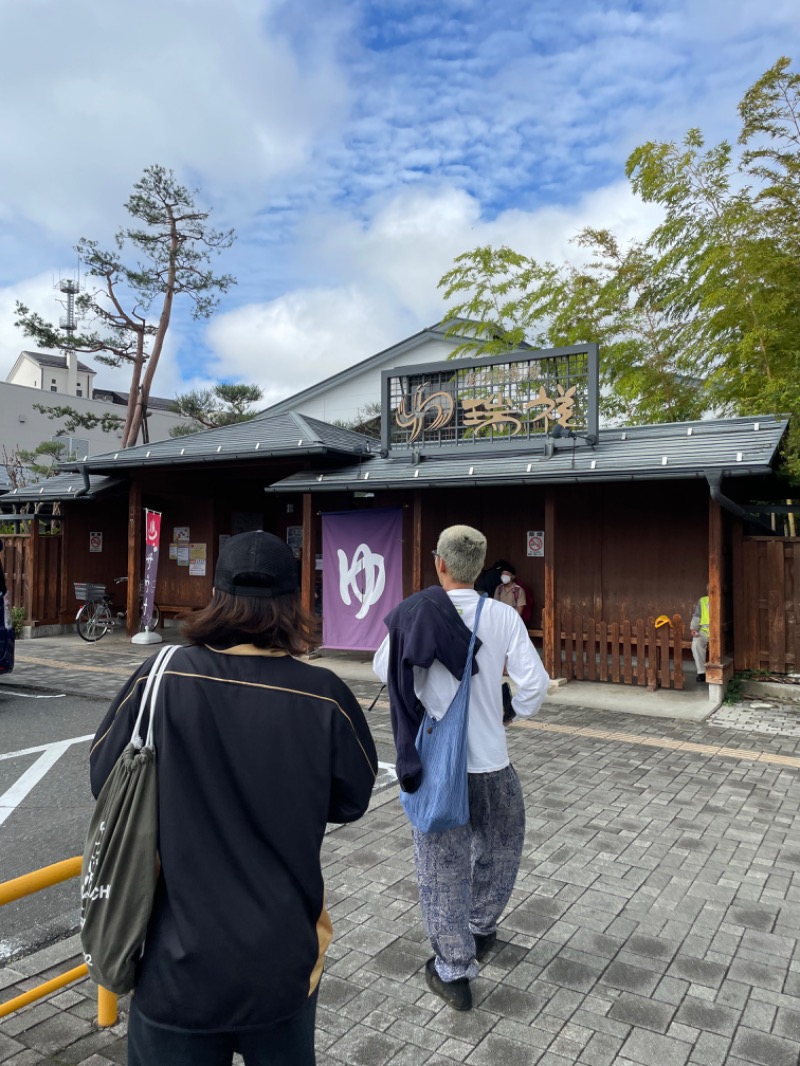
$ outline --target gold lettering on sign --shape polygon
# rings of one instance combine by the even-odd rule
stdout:
[[[481,399],[477,398],[463,399],[461,403],[464,413],[464,426],[475,434],[490,427],[505,424],[512,424],[515,428],[511,431],[512,435],[522,430],[522,423],[514,416],[515,408],[508,403],[502,395],[494,394],[488,398]]]
[[[454,414],[455,406],[453,398],[449,393],[442,391],[434,393],[423,399],[424,385],[420,385],[413,391],[410,408],[406,408],[406,396],[402,397],[396,408],[396,423],[400,428],[413,430],[407,443],[412,444],[420,435],[425,425],[425,419],[428,414],[434,413],[433,420],[426,426],[429,431],[439,430],[450,422]]]
[[[558,393],[556,400],[548,397],[544,387],[540,387],[537,397],[523,405],[523,411],[528,412],[538,407],[544,407],[542,411],[531,420],[534,423],[538,421],[556,421],[566,428],[572,416],[577,386],[573,385],[566,392],[561,384],[557,384]]]

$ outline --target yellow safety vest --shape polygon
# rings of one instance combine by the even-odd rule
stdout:
[[[700,621],[699,626],[700,632],[708,637],[709,631],[710,614],[709,609],[709,596],[700,597],[699,603],[700,611]]]

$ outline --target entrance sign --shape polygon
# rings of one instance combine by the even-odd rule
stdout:
[[[544,557],[544,531],[528,531],[527,536],[527,557]]]
[[[402,508],[322,514],[323,594],[323,643],[325,647],[352,650],[376,650],[386,636],[385,615],[402,600]]]
[[[382,373],[382,454],[409,451],[440,455],[489,448],[513,447],[516,451],[527,441],[544,441],[556,426],[561,427],[561,436],[598,436],[599,369],[598,345],[591,344],[537,351],[521,350],[502,356],[458,359],[391,369]]]

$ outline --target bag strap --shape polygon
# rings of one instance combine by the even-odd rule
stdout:
[[[471,634],[464,674],[462,676],[470,676],[475,644],[476,640],[478,624],[484,602],[487,598],[485,594],[481,594],[477,607],[474,624]]]
[[[160,650],[146,681],[145,686],[131,739],[131,743],[138,749],[144,745],[149,748],[153,748],[153,726],[156,701],[162,678],[171,657],[181,645],[167,645]],[[142,741],[140,729],[144,712],[148,707],[148,701],[150,711],[146,739]]]

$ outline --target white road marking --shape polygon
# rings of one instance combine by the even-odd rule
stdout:
[[[38,695],[16,692],[8,690],[4,688],[0,688],[0,693],[6,693],[9,695],[21,698],[43,699],[64,698],[66,694],[46,694]]]
[[[0,825],[2,825],[18,807],[69,747],[75,744],[90,741],[94,734],[81,737],[19,750],[15,752],[0,754],[0,760],[11,759],[41,752],[40,756],[6,792],[0,796]]]

